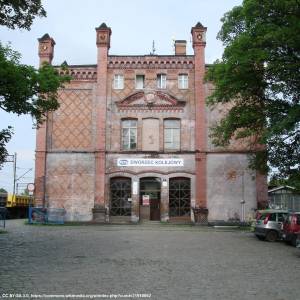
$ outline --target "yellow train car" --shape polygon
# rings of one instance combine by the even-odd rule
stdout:
[[[5,207],[7,208],[7,218],[26,218],[28,215],[28,207],[30,206],[34,206],[34,198],[31,196],[19,195],[7,194]]]
[[[31,196],[18,195],[8,194],[7,197],[7,201],[6,206],[7,208],[12,207],[25,207],[34,206],[34,204],[33,197]]]

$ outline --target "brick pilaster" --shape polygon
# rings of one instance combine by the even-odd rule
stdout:
[[[36,135],[36,143],[35,166],[35,202],[37,206],[45,206],[45,191],[46,169],[47,142],[47,120],[42,124],[41,124],[37,130]],[[47,63],[51,64],[53,58],[55,41],[46,33],[43,37],[38,39],[39,45],[38,53],[39,55],[39,62],[40,68],[43,63]]]
[[[95,200],[94,198],[95,207],[100,207],[104,208],[105,204],[105,160],[106,138],[106,113],[107,91],[107,72],[108,56],[108,52],[110,45],[110,41],[111,29],[104,23],[97,28],[96,29],[96,42],[98,51],[97,56],[97,70],[96,109],[97,120],[96,123],[96,134],[95,157],[95,164],[96,168],[95,173]]]
[[[204,80],[205,70],[205,44],[206,46],[205,38],[206,28],[201,23],[197,23],[195,27],[193,27],[191,33],[192,33],[194,53],[195,67],[195,104],[196,108],[195,119],[195,146],[196,154],[195,158],[196,168],[196,207],[207,207],[207,195],[206,191],[207,187],[206,172],[206,161],[207,141],[206,134],[207,130],[206,125],[205,100]]]

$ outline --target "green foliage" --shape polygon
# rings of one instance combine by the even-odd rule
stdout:
[[[7,193],[7,192],[4,188],[0,188],[0,193]]]
[[[55,68],[48,64],[45,64],[38,70],[31,66],[25,65],[20,63],[20,54],[12,49],[9,45],[4,46],[0,41],[0,108],[9,113],[16,113],[17,115],[30,114],[37,126],[42,123],[45,119],[47,112],[55,110],[59,107],[57,90],[62,87],[64,83],[70,80],[70,76],[60,76]],[[23,28],[29,30],[35,16],[43,17],[47,15],[41,4],[41,0],[0,0],[0,24],[12,29],[19,28]],[[10,139],[13,131],[11,126],[6,129],[0,131],[0,168],[5,159],[7,152],[5,146]]]
[[[14,51],[8,46],[4,47],[0,44],[0,108],[10,113],[10,111],[19,115],[25,114],[29,114],[36,120],[37,124],[42,122],[47,112],[58,108],[57,96],[57,91],[68,78],[66,77],[59,76],[57,71],[53,67],[48,64],[45,64],[38,70],[31,66],[19,64],[19,54]]]
[[[41,17],[45,17],[46,13],[43,7],[42,8],[41,0],[0,0],[0,24],[7,27],[11,29],[20,28],[29,30],[34,18],[37,16]]]
[[[213,142],[217,145],[227,146],[231,139],[250,138],[253,147],[258,144],[266,144],[266,153],[263,151],[259,152],[253,157],[252,164],[256,168],[262,170],[267,159],[269,166],[276,168],[283,177],[300,171],[299,163],[300,159],[300,80],[299,76],[300,66],[300,5],[298,0],[275,0],[271,1],[249,0],[244,0],[242,5],[235,7],[222,18],[223,26],[217,37],[225,44],[225,49],[221,60],[216,61],[209,69],[205,79],[214,82],[215,89],[208,101],[209,105],[213,106],[218,103],[230,103],[231,108],[228,113],[212,130]]]

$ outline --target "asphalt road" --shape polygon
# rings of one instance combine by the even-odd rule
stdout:
[[[257,240],[252,233],[240,231],[221,231],[209,228],[162,225],[134,225],[76,226],[37,226],[25,225],[23,220],[8,220],[6,233],[0,234],[0,298],[5,299],[17,298],[22,299],[37,297],[47,299],[85,299],[89,298],[100,299],[141,299],[166,299],[245,300],[252,299],[293,300],[300,299],[300,251],[281,242],[270,243]]]

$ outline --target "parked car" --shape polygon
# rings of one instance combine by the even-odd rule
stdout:
[[[294,246],[296,246],[296,242],[298,233],[300,233],[300,212],[293,212],[289,213],[283,225],[283,239]]]
[[[289,213],[285,210],[274,210],[269,209],[265,210],[261,210],[257,212],[257,219],[256,219],[254,232],[258,239],[262,240],[266,240],[270,242],[273,242],[277,240],[282,238],[282,231],[283,223],[288,214]]]

